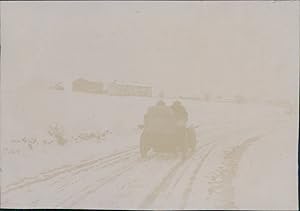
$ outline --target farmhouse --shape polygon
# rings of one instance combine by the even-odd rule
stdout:
[[[77,79],[72,82],[72,91],[75,92],[84,92],[89,93],[102,94],[104,92],[103,89],[104,86],[102,82],[100,81],[91,81],[81,78]]]
[[[111,83],[110,83],[107,89],[107,91],[109,95],[118,96],[142,96],[151,97],[152,95],[152,88],[153,87],[135,83],[123,83],[115,81]]]

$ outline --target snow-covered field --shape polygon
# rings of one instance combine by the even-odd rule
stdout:
[[[251,209],[297,209],[297,132],[298,115],[291,116],[284,108],[257,104],[211,103],[188,100],[182,101],[190,116],[189,124],[199,125],[197,132],[197,150],[184,161],[173,155],[153,154],[146,160],[140,159],[139,148],[139,138],[141,131],[137,126],[143,123],[143,116],[148,106],[155,104],[158,99],[137,97],[115,97],[53,91],[41,91],[32,93],[3,93],[2,97],[1,158],[2,163],[1,188],[1,206],[11,208],[54,208],[151,209],[224,209],[228,208]],[[57,125],[64,140],[65,144],[58,144],[49,133],[53,125]]]

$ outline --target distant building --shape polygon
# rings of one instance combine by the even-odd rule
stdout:
[[[77,79],[72,82],[72,91],[75,92],[82,92],[98,94],[103,94],[104,92],[104,86],[102,82],[100,81],[91,81],[81,78]]]
[[[152,88],[151,86],[141,85],[143,84],[124,83],[113,81],[115,82],[110,83],[107,89],[107,93],[110,95],[117,96],[142,96],[151,97],[152,95]]]
[[[64,90],[64,86],[63,86],[62,82],[58,82],[60,83],[56,83],[56,84],[49,87],[49,89],[63,91]]]

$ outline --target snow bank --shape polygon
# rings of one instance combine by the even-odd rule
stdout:
[[[272,133],[262,137],[245,151],[239,163],[238,171],[233,183],[235,194],[235,204],[240,209],[281,210],[297,210],[297,188],[298,174],[297,170],[298,130],[296,121],[290,121],[282,124]]]

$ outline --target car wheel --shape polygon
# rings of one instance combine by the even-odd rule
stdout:
[[[144,133],[141,135],[140,142],[140,153],[142,158],[146,158],[147,156],[147,154],[150,149],[150,148],[147,143],[146,140],[146,136]]]

